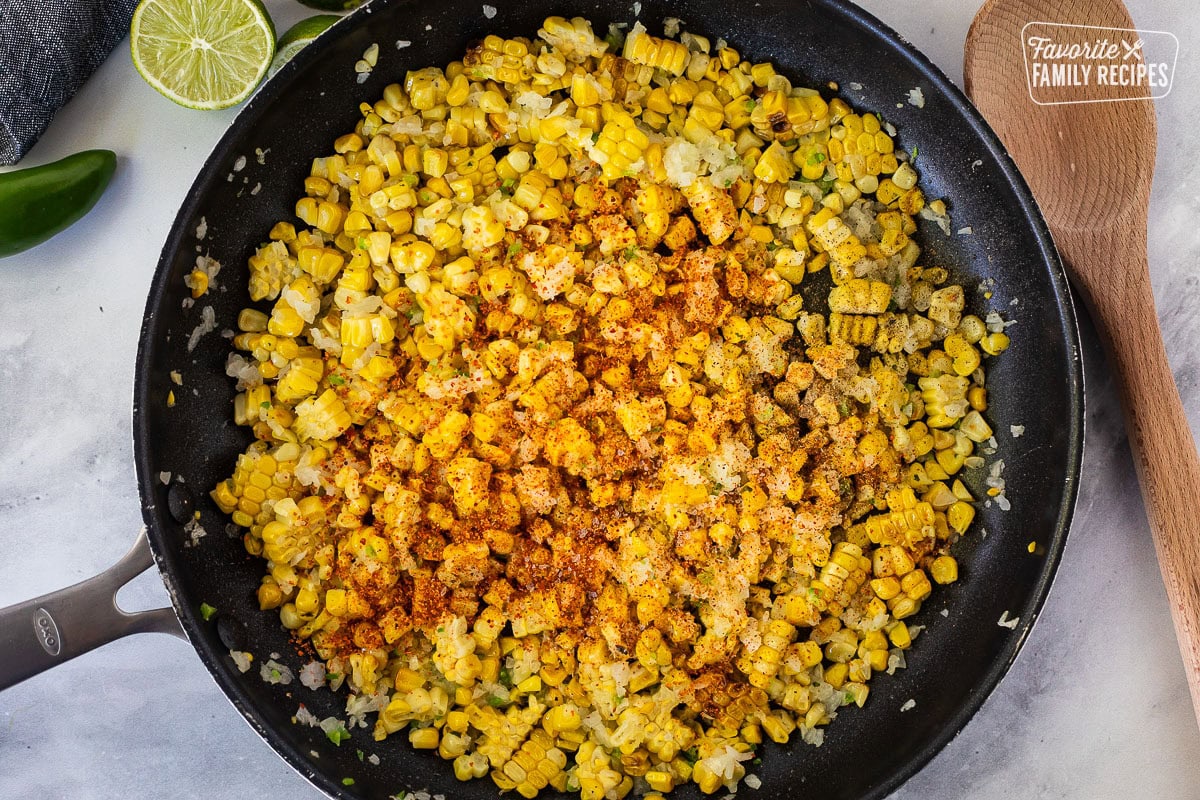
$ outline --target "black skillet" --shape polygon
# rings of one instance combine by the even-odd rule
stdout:
[[[487,33],[532,36],[547,15],[586,15],[603,34],[609,22],[633,22],[632,6],[568,0],[501,5],[490,20],[479,2],[377,0],[340,23],[303,51],[250,101],[212,153],[176,218],[151,287],[140,342],[134,400],[134,448],[146,533],[122,563],[91,581],[0,612],[0,688],[130,632],[155,631],[186,635],[222,689],[255,730],[299,772],[332,797],[379,797],[421,788],[453,798],[494,798],[498,792],[490,780],[461,784],[436,754],[412,752],[402,735],[375,745],[367,729],[355,730],[350,744],[335,749],[320,730],[290,722],[301,701],[318,717],[343,714],[344,697],[292,685],[268,685],[255,670],[240,674],[228,651],[251,650],[261,662],[274,652],[295,671],[301,663],[275,613],[260,613],[254,600],[263,562],[249,557],[206,495],[248,443],[247,430],[233,425],[230,405],[235,389],[222,370],[230,343],[215,331],[187,349],[204,307],[212,305],[219,330],[234,327],[237,311],[248,304],[244,264],[274,222],[290,217],[312,157],[330,152],[332,140],[353,127],[362,100],[374,101],[409,68],[446,64]],[[968,292],[974,313],[997,309],[1016,322],[1009,351],[989,365],[990,410],[1012,508],[982,507],[975,526],[955,550],[963,567],[961,583],[938,589],[914,621],[927,627],[908,654],[908,668],[873,680],[866,708],[845,710],[829,729],[823,746],[766,746],[757,797],[882,798],[915,772],[966,724],[1012,663],[1047,593],[1065,539],[1076,493],[1082,445],[1081,365],[1073,309],[1062,269],[1045,226],[1021,177],[988,126],[945,76],[896,34],[862,10],[831,1],[731,3],[721,0],[644,1],[638,18],[657,34],[668,16],[683,19],[684,29],[727,40],[750,59],[775,61],[795,82],[838,94],[857,108],[878,112],[899,129],[898,145],[914,154],[927,194],[948,199],[956,232],[948,236],[922,221],[923,263],[946,265],[969,287],[986,281],[992,296]],[[117,587],[150,564],[152,554],[174,603],[172,610],[125,615],[111,601]],[[184,280],[200,248],[224,264],[217,289],[186,310]],[[361,86],[352,67],[373,42],[380,46],[379,64]],[[184,526],[195,510],[208,535],[193,547]],[[360,763],[354,751],[369,744],[383,758],[380,766]],[[924,94],[923,109],[907,102],[912,88]],[[202,620],[201,603],[220,609],[215,619]],[[202,218],[208,227],[203,244],[195,236]],[[975,475],[970,486],[982,496],[982,475]],[[1023,438],[1010,436],[1010,425],[1024,426]],[[183,387],[171,382],[171,371],[182,373]],[[693,786],[677,796],[698,796]]]

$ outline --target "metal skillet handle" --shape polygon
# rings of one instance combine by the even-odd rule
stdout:
[[[116,592],[139,573],[155,565],[144,527],[130,551],[117,563],[99,575],[64,589],[0,610],[0,690],[105,644],[134,633],[154,632],[171,634],[187,640],[178,619],[171,607],[127,614],[116,605]]]

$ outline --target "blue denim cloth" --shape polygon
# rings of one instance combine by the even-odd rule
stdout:
[[[0,165],[14,164],[30,149],[44,131],[59,108],[67,102],[128,32],[136,0],[0,0]]]

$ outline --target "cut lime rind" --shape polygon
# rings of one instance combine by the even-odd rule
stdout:
[[[275,55],[267,74],[268,79],[282,68],[292,57],[340,19],[340,16],[329,14],[311,16],[298,22],[286,31],[278,40]]]

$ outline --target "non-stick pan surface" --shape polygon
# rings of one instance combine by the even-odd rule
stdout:
[[[766,746],[757,797],[880,798],[910,776],[963,727],[1007,669],[1041,606],[1063,545],[1077,487],[1082,431],[1081,370],[1073,312],[1061,265],[1029,193],[995,136],[943,74],[893,32],[863,11],[827,0],[800,2],[642,1],[639,19],[657,34],[665,17],[679,17],[687,30],[725,39],[751,59],[773,61],[797,83],[832,90],[860,109],[877,111],[899,129],[898,146],[914,153],[928,195],[947,198],[957,232],[947,236],[931,224],[921,223],[922,264],[947,266],[970,288],[984,281],[992,296],[969,290],[969,305],[976,314],[995,308],[1014,321],[1011,349],[989,367],[990,410],[1012,508],[982,507],[973,531],[957,546],[963,580],[936,591],[914,622],[927,627],[908,654],[908,668],[873,680],[866,708],[845,710],[828,730],[824,746]],[[333,139],[353,128],[361,101],[373,102],[409,68],[446,64],[487,33],[533,36],[546,15],[587,16],[602,33],[610,22],[633,22],[631,5],[537,0],[504,5],[488,20],[479,2],[376,0],[316,40],[253,98],[217,146],[181,209],[154,278],[141,338],[134,415],[137,471],[151,544],[187,634],[218,683],[255,729],[294,767],[331,796],[376,797],[423,789],[453,798],[492,798],[498,793],[490,779],[462,785],[436,754],[412,752],[403,735],[375,744],[368,728],[353,730],[353,740],[335,748],[320,730],[291,722],[301,702],[318,717],[345,716],[343,695],[262,682],[256,665],[275,653],[295,670],[302,663],[275,614],[259,611],[254,596],[264,564],[248,556],[206,494],[231,469],[249,434],[232,423],[233,383],[223,372],[230,344],[219,331],[234,328],[237,311],[247,305],[245,261],[277,220],[289,219],[313,157],[329,153]],[[200,252],[223,263],[217,288],[186,309],[184,280]],[[378,64],[364,85],[357,84],[353,65],[373,42],[381,48]],[[189,350],[189,337],[211,305],[218,327]],[[191,501],[207,534],[193,547],[184,528]],[[256,668],[240,674],[229,655],[230,648],[254,652]],[[380,755],[380,766],[359,762],[357,748]],[[202,601],[220,610],[206,623],[197,612]],[[907,102],[911,89],[922,91],[924,107]],[[1010,435],[1010,425],[1025,426],[1021,439]],[[173,475],[170,491],[159,478],[165,471]],[[171,371],[182,373],[182,387],[171,382]],[[696,796],[694,786],[677,795]]]

